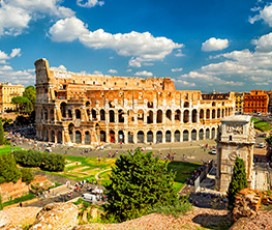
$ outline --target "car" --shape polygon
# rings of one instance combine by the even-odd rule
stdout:
[[[258,148],[264,148],[266,146],[265,143],[261,142],[263,143],[259,143],[258,146],[257,144]]]
[[[211,149],[210,154],[215,155],[216,155],[217,152],[216,149]]]

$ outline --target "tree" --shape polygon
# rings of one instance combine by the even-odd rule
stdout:
[[[4,208],[1,194],[0,195],[0,210],[4,210],[2,209]]]
[[[238,192],[247,187],[247,182],[245,166],[243,159],[242,159],[238,157],[237,156],[233,170],[233,174],[232,177],[227,194],[228,194],[229,205],[229,209],[233,209],[235,201],[235,197]]]
[[[3,126],[2,123],[2,119],[0,119],[0,145],[3,145],[5,143],[4,132]]]
[[[21,96],[17,96],[12,98],[12,103],[16,105],[16,106],[19,111],[19,112],[30,113],[33,111],[33,107],[31,102],[27,97]]]
[[[9,154],[5,154],[0,156],[0,183],[7,182],[17,182],[20,177],[21,177],[21,173],[19,169],[17,168],[16,163],[14,159],[13,155]]]
[[[34,86],[28,86],[25,89],[24,93],[23,91],[23,97],[24,97],[28,98],[32,105],[31,104],[33,110],[35,108],[36,98],[36,90]]]
[[[112,183],[107,188],[108,194],[108,203],[105,207],[107,212],[107,217],[112,217],[119,222],[138,217],[147,213],[161,206],[174,205],[178,200],[177,194],[174,192],[173,185],[175,174],[167,170],[168,162],[161,162],[158,158],[154,158],[151,153],[143,154],[138,148],[134,154],[129,152],[127,155],[122,155],[116,160],[115,167],[112,168],[112,172],[110,178]]]
[[[30,182],[34,179],[34,175],[31,169],[27,168],[22,168],[21,170],[22,178],[22,182],[25,182],[26,184],[30,184]]]

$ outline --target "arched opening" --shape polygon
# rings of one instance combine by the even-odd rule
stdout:
[[[129,131],[128,134],[128,143],[134,143],[133,138],[133,133]]]
[[[147,123],[150,124],[154,123],[153,122],[153,112],[152,111],[148,111],[147,119]]]
[[[85,138],[84,143],[86,144],[90,144],[91,143],[90,138],[90,133],[91,132],[87,131],[85,133]]]
[[[44,141],[48,141],[48,132],[45,128],[43,131],[43,139]]]
[[[222,109],[222,117],[226,116],[225,115],[225,111],[226,110]]]
[[[50,142],[53,142],[54,144],[55,140],[55,132],[52,130],[50,134]]]
[[[86,108],[87,107],[89,107],[91,103],[88,101],[85,103]]]
[[[208,139],[206,140],[210,139],[210,129],[208,127],[206,130],[206,138],[204,139]]]
[[[174,139],[175,142],[180,142],[180,131],[178,130],[176,130],[174,134],[175,141]]]
[[[193,141],[197,140],[197,133],[195,129],[193,129],[191,133],[191,140]]]
[[[110,123],[114,123],[115,121],[115,114],[113,110],[110,110],[109,113],[109,121]]]
[[[127,113],[128,115],[127,120],[128,118],[128,123],[134,122],[134,118],[135,120],[134,116],[135,114],[133,110],[129,110]]]
[[[212,106],[216,106],[216,103],[214,102],[212,102]]]
[[[221,113],[220,109],[217,109],[217,118],[220,118],[220,111]]]
[[[81,119],[81,111],[78,109],[75,110],[76,119]]]
[[[100,120],[105,121],[105,110],[101,109],[100,112]]]
[[[46,109],[44,109],[44,118],[47,122],[48,118],[48,113]]]
[[[204,110],[202,108],[200,111],[199,118],[202,119],[204,118]]]
[[[172,119],[172,111],[171,110],[167,110],[166,113],[166,117],[168,121],[171,121]]]
[[[197,111],[195,108],[192,112],[192,122],[195,123],[197,122]]]
[[[181,111],[180,110],[176,110],[175,113],[175,121],[181,121]]]
[[[67,105],[65,102],[62,102],[60,105],[61,114],[64,119],[66,117],[66,113]]]
[[[76,137],[76,143],[80,144],[82,141],[82,137],[81,132],[77,130],[75,133]]]
[[[139,131],[137,134],[137,143],[144,143],[144,132],[143,131]]]
[[[147,102],[147,107],[149,108],[153,108],[153,102],[149,102],[151,101]]]
[[[57,133],[57,143],[62,143],[62,133],[63,132],[59,131]]]
[[[147,134],[147,142],[153,143],[153,132],[152,131],[148,131]]]
[[[212,112],[212,119],[216,118],[215,117],[215,109],[213,109]]]
[[[106,132],[102,130],[100,132],[100,142],[106,142]]]
[[[118,122],[120,123],[124,123],[124,111],[123,110],[119,110],[118,113]]]
[[[157,113],[157,123],[162,123],[162,119],[163,113],[162,115],[162,110],[158,110]]]
[[[210,110],[208,108],[206,111],[206,119],[210,119]]]
[[[212,134],[211,139],[215,139],[215,128],[212,128]]]
[[[111,131],[110,129],[109,136],[110,143],[115,143],[115,133],[112,129]]]
[[[203,140],[204,138],[204,131],[205,130],[201,129],[199,131],[199,140]]]
[[[189,134],[188,130],[184,130],[183,133],[183,141],[189,141]]]
[[[68,111],[68,118],[71,119],[72,119],[72,110],[70,108]]]
[[[74,140],[74,133],[73,135],[74,125],[73,124],[69,124],[69,125],[68,127],[70,140],[73,144]]]
[[[184,102],[184,106],[182,107],[186,108],[189,108],[189,102]]]
[[[183,123],[188,123],[189,121],[189,111],[187,110],[184,111]]]
[[[124,141],[124,132],[121,130],[119,130],[118,133],[118,143],[123,143]]]
[[[144,111],[143,110],[139,110],[138,113],[138,121],[144,121]]]
[[[165,141],[167,142],[171,142],[171,131],[167,130],[169,131],[166,131]]]
[[[156,136],[156,142],[158,143],[162,143],[162,132],[161,131],[157,131]]]
[[[93,121],[97,120],[97,113],[95,109],[92,109],[91,111],[92,115],[92,119]]]

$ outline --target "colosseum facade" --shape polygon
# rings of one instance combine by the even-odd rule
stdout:
[[[204,94],[196,90],[176,90],[174,83],[170,78],[138,78],[107,76],[85,75],[50,68],[47,59],[40,59],[35,62],[37,99],[36,104],[36,130],[38,139],[55,143],[96,145],[104,143],[154,143],[181,142],[210,139],[214,139],[217,134],[217,129],[221,118],[234,114],[235,104],[235,98],[234,93],[218,94]]]

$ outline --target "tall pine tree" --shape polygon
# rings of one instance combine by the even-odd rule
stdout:
[[[3,145],[5,142],[4,135],[4,131],[2,123],[2,119],[0,117],[0,145]]]
[[[242,159],[238,157],[237,156],[233,170],[232,180],[231,180],[228,191],[229,209],[233,209],[235,201],[235,197],[238,192],[247,187],[247,182],[245,166],[243,159]]]
[[[106,208],[108,216],[112,216],[119,222],[138,217],[147,213],[151,210],[161,206],[173,205],[179,200],[173,188],[174,177],[174,173],[167,171],[167,162],[161,162],[158,158],[154,158],[151,152],[146,154],[142,153],[138,148],[133,154],[129,153],[125,155],[122,155],[116,160],[115,167],[113,167],[110,179],[111,179],[111,184],[107,187],[108,193],[108,204]]]

